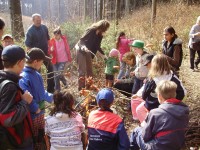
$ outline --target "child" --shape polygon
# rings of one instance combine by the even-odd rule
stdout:
[[[137,118],[139,119],[141,123],[144,121],[149,111],[158,107],[159,105],[159,104],[156,92],[155,94],[155,89],[158,83],[162,80],[167,80],[175,82],[177,85],[176,98],[180,100],[182,100],[184,97],[186,93],[186,91],[182,84],[182,83],[175,74],[171,71],[171,67],[168,62],[167,57],[163,54],[157,54],[152,60],[151,67],[149,71],[148,78],[142,90],[142,97],[141,97],[144,101],[136,107]]]
[[[0,39],[1,39],[4,32],[5,22],[4,21],[0,16]],[[0,70],[3,70],[3,66],[1,56],[0,58]],[[1,55],[3,50],[3,47],[0,42],[0,57]]]
[[[149,54],[143,50],[144,48],[144,42],[139,40],[135,40],[131,45],[133,48],[134,46],[134,51],[136,55],[136,69],[132,73],[135,77],[134,79],[134,83],[132,91],[132,94],[136,94],[138,90],[142,87],[143,83],[143,80],[147,77],[148,71],[147,67],[145,65],[144,67],[145,57]]]
[[[5,150],[10,149],[15,150],[13,149],[28,150],[33,150],[33,142],[31,129],[32,125],[30,114],[29,110],[28,105],[32,103],[33,96],[27,91],[23,92],[21,88],[17,85],[20,78],[20,73],[24,67],[25,61],[25,56],[28,60],[30,58],[25,55],[25,50],[16,45],[6,46],[2,52],[2,58],[4,69],[0,71],[0,128],[0,149]]]
[[[9,45],[13,45],[14,44],[14,40],[12,36],[13,35],[7,34],[5,34],[2,38],[2,43],[3,47],[5,47]]]
[[[46,134],[50,137],[51,149],[52,150],[56,149],[79,150],[83,150],[83,146],[81,140],[81,134],[84,130],[84,125],[82,121],[82,117],[75,111],[74,107],[75,101],[72,95],[66,90],[62,91],[58,91],[54,93],[54,106],[46,120],[45,125],[45,130]]]
[[[115,82],[114,87],[120,90],[125,96],[130,97],[131,97],[131,94],[134,82],[134,76],[131,75],[131,72],[134,71],[135,67],[134,68],[135,64],[135,60],[136,60],[135,56],[133,52],[129,52],[125,54],[124,55],[122,59],[127,65],[127,68],[125,76],[121,79],[117,79]]]
[[[182,40],[178,38],[178,37],[174,29],[174,28],[169,26],[164,29],[164,34],[163,32],[164,38],[164,39],[162,47],[162,53],[166,55],[169,63],[173,68],[173,69],[177,76],[178,74],[179,76],[179,67],[181,66],[183,54],[182,47]]]
[[[50,103],[53,101],[53,95],[45,90],[43,80],[41,75],[38,71],[41,67],[42,64],[45,59],[49,59],[40,48],[33,48],[29,51],[28,55],[30,58],[26,63],[26,65],[21,75],[22,77],[19,82],[20,87],[25,91],[28,90],[33,96],[33,100],[31,104],[29,106],[33,123],[33,127],[34,147],[35,149],[39,149],[42,148],[43,143],[44,129],[44,116],[45,104],[44,100]]]
[[[112,49],[109,54],[109,56],[107,60],[106,61],[106,66],[105,70],[106,78],[106,87],[112,87],[114,82],[114,75],[117,71],[117,68],[120,68],[116,65],[118,65],[118,61],[119,53],[117,49]]]
[[[130,51],[130,47],[129,45],[132,40],[127,38],[126,37],[125,33],[124,32],[120,32],[118,38],[117,37],[116,47],[119,51],[120,55],[120,69],[117,79],[120,79],[125,76],[126,67],[126,63],[122,60],[124,54]]]
[[[181,149],[181,148],[184,144],[185,136],[184,138],[186,128],[188,127],[189,117],[189,108],[183,103],[180,100],[176,99],[177,87],[176,83],[169,81],[163,80],[158,84],[156,88],[156,92],[158,96],[159,103],[161,104],[157,109],[151,110],[146,120],[146,123],[142,126],[144,127],[138,127],[136,128],[131,136],[131,149],[134,150],[139,150],[139,148],[143,150],[176,150]]]
[[[60,82],[61,80],[65,87],[68,87],[67,82],[63,74],[63,73],[65,69],[66,64],[72,61],[70,50],[66,36],[62,35],[60,28],[56,28],[53,33],[54,33],[54,38],[51,39],[49,43],[49,54],[52,55],[52,60],[51,60],[53,65],[54,73],[55,90],[60,90]]]
[[[126,131],[124,127],[124,124],[122,120],[118,115],[114,114],[110,108],[114,100],[114,95],[113,91],[107,88],[103,89],[98,92],[96,99],[100,109],[92,111],[89,115],[88,122],[88,135],[89,141],[88,146],[88,150],[117,150],[115,149],[124,150],[128,150],[130,146],[130,144]]]

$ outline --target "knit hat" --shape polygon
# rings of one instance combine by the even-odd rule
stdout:
[[[118,57],[119,53],[119,51],[118,50],[113,48],[113,50],[112,48],[110,52],[109,53],[109,57]]]
[[[113,102],[114,98],[114,94],[112,90],[108,88],[103,88],[105,89],[100,90],[97,95],[96,98],[98,105],[101,100],[105,100],[110,104]]]
[[[143,49],[144,47],[144,42],[140,40],[134,40],[132,44],[130,46],[139,48]]]

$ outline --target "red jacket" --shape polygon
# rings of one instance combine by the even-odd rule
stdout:
[[[56,64],[57,62],[57,56],[56,51],[57,51],[56,47],[56,43],[55,38],[52,38],[49,42],[49,46],[48,51],[49,55],[53,56],[52,57],[52,61],[51,59],[52,63],[52,64]],[[62,38],[64,42],[65,48],[67,54],[68,60],[68,62],[71,62],[72,60],[70,50],[69,43],[68,45],[67,38],[66,37],[62,35],[61,38]],[[53,47],[53,51],[51,51],[51,47]]]

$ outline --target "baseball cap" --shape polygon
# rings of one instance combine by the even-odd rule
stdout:
[[[145,59],[146,59],[144,63],[144,66],[148,66],[146,65],[151,62],[154,56],[153,54],[148,54]]]
[[[8,34],[6,34],[2,37],[2,41],[3,40],[8,37],[12,39],[13,39],[12,35]]]
[[[98,105],[101,100],[105,100],[109,103],[112,103],[114,99],[114,94],[112,90],[108,88],[103,88],[103,89],[99,91],[96,97],[96,98]]]
[[[23,48],[22,48],[17,45],[11,45],[7,46],[3,49],[2,54],[2,60],[5,61],[12,62],[16,62],[25,58],[28,59],[30,59],[29,56],[27,56]]]
[[[30,60],[50,60],[51,58],[45,55],[45,54],[41,49],[37,48],[30,48],[32,49],[28,52],[28,56],[30,57]]]

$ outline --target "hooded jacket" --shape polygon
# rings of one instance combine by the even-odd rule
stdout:
[[[167,46],[167,42],[168,43],[165,39],[163,42],[162,49],[163,54],[165,54],[166,55],[170,65],[176,70],[179,70],[180,65],[181,66],[183,54],[182,45],[182,40],[178,38],[175,38],[177,39],[173,39],[175,40],[171,42],[169,46]]]
[[[41,74],[36,70],[30,67],[28,67],[26,66],[23,70],[22,75],[21,73],[22,78],[19,80],[19,84],[23,91],[24,91],[28,90],[31,94],[33,96],[33,100],[29,105],[30,110],[32,119],[33,119],[39,115],[44,114],[44,113],[43,109],[39,114],[35,114],[35,112],[39,109],[37,108],[41,108],[40,105],[42,102],[46,101],[50,103],[53,101],[53,94],[47,92],[44,88],[43,80]]]
[[[143,150],[179,150],[184,145],[185,137],[185,131],[188,126],[189,118],[189,108],[183,103],[179,100],[173,98],[167,100],[159,106],[160,107],[155,109],[151,111],[150,112],[148,116],[147,115],[146,123],[142,130],[142,136],[145,143]]]
[[[142,98],[145,102],[145,107],[150,111],[152,109],[156,108],[161,104],[159,104],[156,92],[155,93],[156,85],[162,80],[166,80],[175,82],[177,84],[176,97],[177,99],[182,100],[186,94],[186,91],[182,84],[182,83],[178,78],[178,77],[171,72],[172,73],[168,74],[153,78],[154,79],[148,79],[144,86],[142,94]]]
[[[119,116],[115,114],[110,110],[106,111],[96,110],[94,111],[93,111],[89,114],[88,123],[88,139],[89,137],[88,149],[86,150],[129,150],[130,144],[124,125],[124,124],[122,120]]]
[[[85,127],[82,121],[82,118],[80,114],[74,114],[74,117],[69,117],[69,115],[65,113],[59,112],[51,116],[47,116],[45,124],[45,130],[46,134],[50,137],[51,146],[51,150],[83,150],[83,146],[81,140],[81,133],[84,131]]]
[[[111,75],[115,75],[113,74],[117,73],[117,69],[113,68],[114,66],[118,66],[118,62],[117,58],[113,57],[109,57],[106,61],[106,62],[105,74]]]
[[[21,95],[23,92],[19,86],[18,87],[19,76],[15,74],[10,72],[0,71],[0,81],[1,85],[0,96],[0,149],[2,150],[22,148],[21,149],[28,147],[32,145],[32,131],[31,133],[32,124],[29,111],[28,104],[27,102],[21,99]],[[10,81],[3,86],[3,81],[8,80]]]

